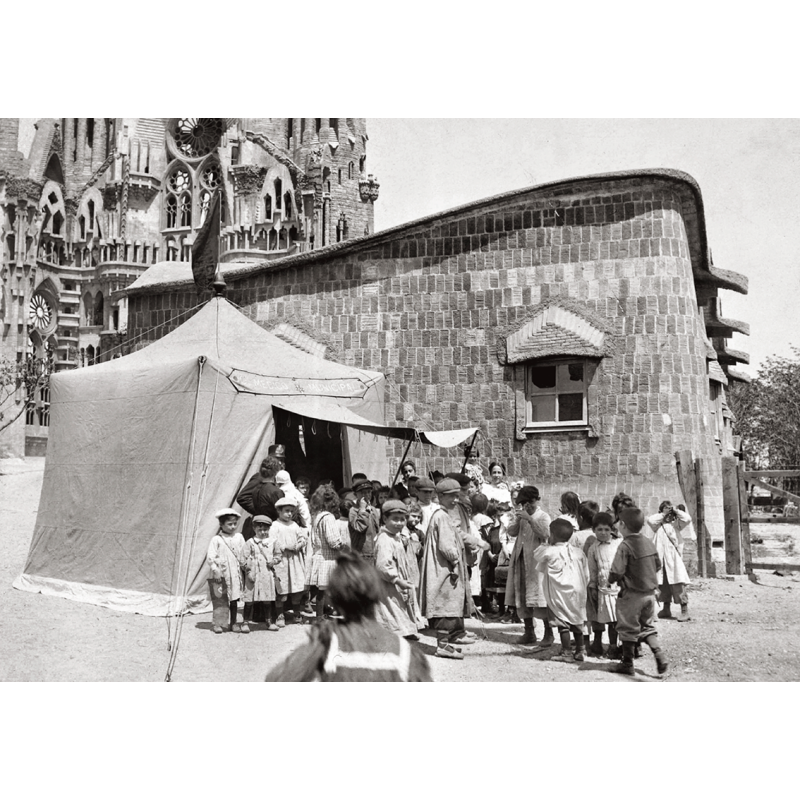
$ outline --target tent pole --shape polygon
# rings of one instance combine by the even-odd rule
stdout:
[[[461,473],[465,473],[464,472],[470,456],[471,455],[478,432],[477,429],[474,434],[470,443],[466,449],[465,455],[465,459],[461,469]]]
[[[396,473],[393,480],[390,488],[394,488],[396,484],[402,468],[402,466],[405,461],[411,446],[413,442],[413,439],[409,439],[408,444],[402,457]]]

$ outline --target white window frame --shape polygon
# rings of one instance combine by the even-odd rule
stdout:
[[[525,397],[526,401],[525,422],[525,432],[537,432],[553,430],[583,430],[589,427],[588,410],[588,397],[590,364],[589,359],[581,357],[544,359],[525,363]],[[559,391],[558,378],[558,366],[579,363],[583,368],[583,381],[582,392],[583,398],[581,419],[565,421],[553,420],[532,421],[532,398],[536,396],[544,396],[555,395],[556,416],[558,412],[558,394],[575,394],[574,387],[572,392]],[[532,375],[532,369],[543,367],[556,367],[556,386],[551,389],[544,389],[540,390],[533,386]]]

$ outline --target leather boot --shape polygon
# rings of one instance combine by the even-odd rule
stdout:
[[[517,639],[515,643],[519,645],[529,645],[536,644],[538,640],[534,631],[533,628],[528,628],[526,627],[524,631],[522,636]]]
[[[599,657],[603,655],[602,632],[594,632],[594,639],[588,649],[589,653],[595,656]]]
[[[635,643],[624,641],[622,644],[622,661],[609,665],[608,670],[610,672],[628,675],[635,675],[635,671],[633,662]]]
[[[688,622],[691,618],[688,611],[688,603],[682,603],[680,607],[681,609],[679,616],[676,618],[680,622]]]
[[[673,619],[671,611],[670,602],[665,601],[661,610],[657,613],[657,617],[661,619]]]

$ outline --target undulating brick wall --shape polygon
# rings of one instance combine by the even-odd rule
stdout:
[[[383,372],[387,377],[387,422],[415,423],[432,430],[480,425],[482,462],[503,461],[510,477],[538,485],[547,511],[558,514],[560,492],[572,490],[605,506],[618,490],[630,493],[647,513],[654,513],[661,499],[681,500],[674,453],[687,448],[705,459],[706,524],[714,540],[724,538],[719,458],[708,417],[709,396],[704,325],[695,300],[693,261],[698,270],[697,211],[686,188],[675,181],[635,177],[517,193],[412,225],[354,247],[287,260],[230,283],[228,297],[261,324],[302,321],[344,364]],[[582,316],[606,334],[606,354],[598,360],[589,391],[590,431],[520,433],[517,417],[524,367],[503,364],[503,340],[538,312],[555,304]],[[189,291],[131,297],[129,323],[133,335],[158,325],[161,334],[173,326],[169,317],[198,303],[195,293]],[[430,450],[425,468],[447,471],[461,466],[454,453]],[[389,444],[395,469],[405,443]]]

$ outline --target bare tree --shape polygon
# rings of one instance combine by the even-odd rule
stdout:
[[[27,410],[35,406],[40,390],[47,386],[52,364],[50,357],[36,357],[32,356],[20,361],[13,361],[5,357],[0,357],[0,432],[11,425]]]

